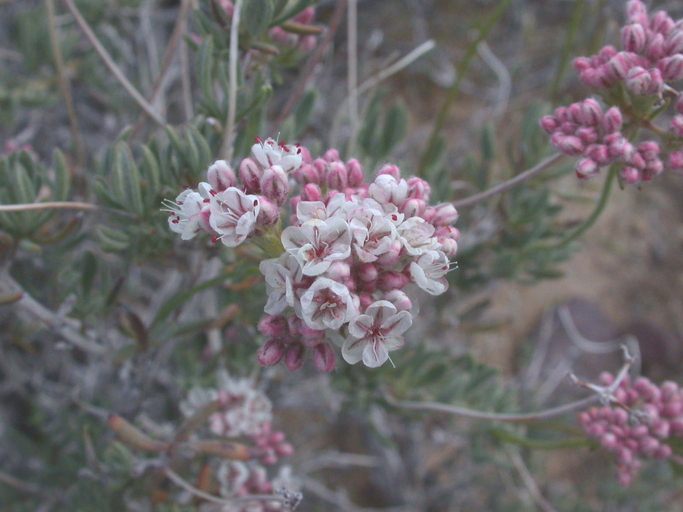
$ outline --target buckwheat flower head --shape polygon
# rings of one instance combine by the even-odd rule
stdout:
[[[362,360],[365,365],[372,368],[380,366],[389,359],[389,352],[401,348],[404,344],[404,339],[401,335],[412,325],[412,317],[408,311],[397,312],[396,307],[390,302],[383,300],[372,303],[366,310],[364,314],[355,317],[349,324],[349,331],[350,335],[345,341],[342,347],[342,356],[349,364],[355,364]]]

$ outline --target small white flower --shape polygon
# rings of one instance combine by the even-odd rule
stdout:
[[[354,240],[355,251],[358,257],[361,262],[373,262],[377,260],[379,256],[389,251],[392,246],[392,242],[397,238],[397,230],[393,223],[381,213],[373,210],[364,212],[366,215],[354,217],[349,223]]]
[[[374,181],[368,188],[368,196],[382,204],[392,203],[398,207],[406,200],[408,193],[408,183],[403,179],[396,180],[393,176],[386,174],[381,174],[376,177]]]
[[[288,306],[294,306],[294,283],[301,281],[301,269],[295,257],[287,253],[283,253],[279,258],[275,258],[262,261],[259,266],[260,271],[265,277],[267,286],[268,300],[264,310],[267,313],[273,315],[281,313]]]
[[[204,231],[209,217],[209,206],[204,202],[205,196],[193,190],[186,190],[176,197],[175,202],[168,200],[164,201],[164,211],[172,213],[168,220],[170,229],[174,232],[180,234],[183,240],[188,240],[194,238],[199,231]],[[205,191],[200,188],[200,191]]]
[[[407,253],[413,256],[421,255],[427,251],[440,249],[440,245],[434,235],[435,227],[427,222],[421,217],[411,217],[404,221],[398,228],[398,237]]]
[[[319,275],[326,271],[333,261],[346,259],[350,254],[351,250],[350,246],[351,238],[348,223],[343,219],[336,216],[325,221],[313,218],[305,222],[300,226],[289,226],[282,232],[281,239],[284,248],[297,259],[302,267],[303,275],[314,276]]]
[[[223,244],[229,247],[234,247],[242,243],[251,233],[254,229],[259,211],[259,199],[254,195],[248,195],[235,187],[231,187],[218,193],[211,198],[210,206],[211,210],[210,225],[218,234]]]
[[[345,341],[342,347],[342,356],[349,364],[355,364],[362,360],[365,365],[372,368],[380,366],[389,359],[389,352],[401,348],[404,344],[404,339],[401,335],[412,325],[412,317],[408,311],[397,312],[396,306],[387,301],[381,300],[373,303],[366,310],[365,314],[357,316],[350,321],[348,328],[350,335]]]
[[[211,431],[216,435],[226,437],[251,436],[261,432],[263,425],[272,421],[272,403],[264,393],[254,388],[248,379],[233,379],[225,371],[218,374],[219,387],[217,394],[217,398],[220,403],[222,410],[211,415],[209,422]]]
[[[351,200],[347,200],[345,194],[339,192],[330,198],[326,204],[321,201],[302,201],[297,204],[297,218],[300,224],[312,219],[325,220],[337,216],[346,220],[349,218],[349,212],[358,207],[358,201],[355,197]]]
[[[410,266],[410,272],[411,276],[417,285],[431,295],[439,295],[445,292],[448,287],[448,282],[444,277],[447,273],[449,269],[449,261],[447,256],[441,251],[433,250],[426,252],[419,257],[416,262],[412,262]]]
[[[347,287],[342,284],[325,277],[318,277],[300,299],[303,319],[308,326],[314,329],[324,330],[325,328],[336,330],[349,320],[356,312],[352,297]]]
[[[288,173],[301,167],[302,163],[302,158],[299,148],[291,145],[279,144],[269,137],[264,143],[258,142],[252,146],[252,155],[262,168],[266,169],[274,165],[278,165],[282,167],[286,173]]]

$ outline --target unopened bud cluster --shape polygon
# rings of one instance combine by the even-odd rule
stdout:
[[[597,91],[609,107],[605,113],[597,101],[590,99],[557,109],[553,116],[544,116],[540,121],[541,126],[550,137],[552,145],[561,153],[580,157],[574,170],[579,178],[586,179],[597,175],[601,167],[616,163],[621,165],[618,176],[623,184],[635,184],[648,181],[663,171],[665,167],[660,151],[660,143],[648,139],[635,145],[628,141],[637,127],[653,128],[663,139],[662,143],[668,153],[668,168],[683,171],[683,102],[678,91],[672,86],[683,78],[683,19],[675,22],[662,10],[650,16],[641,0],[630,0],[627,4],[628,24],[622,28],[621,37],[622,50],[618,51],[612,46],[604,46],[596,56],[575,58],[574,67],[583,82]],[[652,117],[660,113],[664,93],[676,95],[675,112],[667,130],[659,129],[652,122]],[[622,125],[626,125],[625,131],[629,136],[622,134]]]
[[[261,262],[260,269],[267,282],[268,300],[258,329],[268,338],[258,352],[259,363],[268,366],[283,362],[288,369],[295,370],[302,365],[307,352],[311,353],[314,366],[321,371],[331,371],[335,365],[335,352],[328,340],[338,341],[344,361],[353,364],[361,361],[369,367],[380,366],[388,360],[390,352],[404,346],[403,334],[412,324],[410,289],[421,289],[432,295],[439,295],[449,287],[445,277],[458,246],[459,232],[453,225],[459,216],[451,204],[429,205],[430,185],[419,177],[402,178],[398,167],[387,163],[379,169],[371,183],[364,183],[364,170],[357,160],[342,161],[337,151],[331,148],[320,158],[313,159],[305,148],[268,140],[253,145],[252,156],[241,161],[237,176],[224,161],[215,162],[208,170],[208,183],[200,183],[198,191],[185,190],[175,201],[166,203],[171,229],[187,240],[204,231],[231,248],[250,238],[266,235],[276,239],[281,255]],[[280,234],[278,220],[287,201],[291,207],[290,224]],[[290,196],[290,187],[298,184],[299,194]]]
[[[579,422],[587,435],[599,441],[602,447],[614,453],[619,483],[628,485],[642,464],[641,460],[654,458],[663,459],[672,456],[672,449],[666,441],[674,436],[683,436],[683,390],[676,383],[668,381],[659,386],[652,383],[649,379],[641,377],[632,382],[626,377],[613,392],[615,402],[608,406],[590,408],[578,415]],[[603,373],[600,378],[603,385],[610,386],[615,379],[610,373]]]

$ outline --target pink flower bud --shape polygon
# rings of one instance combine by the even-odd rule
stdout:
[[[624,52],[619,52],[607,62],[607,70],[612,77],[622,80],[627,76],[628,72],[632,66],[632,60],[628,53]]]
[[[377,284],[378,288],[383,291],[388,291],[396,289],[401,289],[408,283],[409,279],[407,276],[400,272],[396,271],[386,271],[381,273],[378,279]]]
[[[620,177],[623,183],[630,184],[634,184],[640,182],[640,173],[637,168],[627,166],[622,168],[619,172]]]
[[[284,356],[284,363],[288,370],[293,371],[299,369],[302,365],[304,360],[305,348],[303,344],[299,343],[293,343],[287,347]]]
[[[584,154],[589,158],[595,161],[599,166],[603,166],[608,165],[611,160],[609,153],[609,149],[606,145],[602,144],[592,144],[586,148]]]
[[[672,434],[678,436],[679,436],[683,435],[683,418],[680,418],[670,421],[670,429]]]
[[[406,218],[410,217],[419,216],[423,213],[426,207],[426,202],[420,199],[409,198],[400,205],[399,211],[404,214]]]
[[[272,366],[276,364],[281,360],[284,353],[284,346],[279,340],[272,339],[265,342],[257,351],[257,362],[263,366]]]
[[[661,59],[658,63],[657,67],[661,71],[663,79],[666,81],[677,81],[683,78],[683,54],[677,54],[672,56]]]
[[[670,130],[673,135],[677,137],[683,137],[683,114],[677,114],[671,119],[670,124]]]
[[[348,186],[353,188],[358,187],[363,183],[364,176],[364,172],[362,167],[360,163],[357,159],[351,159],[346,162],[346,168],[348,177],[347,182]]]
[[[407,180],[408,188],[408,197],[413,198],[420,199],[426,202],[428,202],[431,191],[431,187],[428,182],[418,177],[412,177]]]
[[[327,174],[326,181],[328,188],[340,191],[346,187],[348,178],[346,166],[342,162],[336,161],[329,164]]]
[[[259,321],[258,326],[258,330],[263,334],[275,338],[279,338],[285,335],[288,330],[288,323],[286,318],[282,315],[263,315]]]
[[[600,61],[604,63],[608,61],[618,53],[614,46],[610,45],[606,45],[599,50],[598,56]]]
[[[683,95],[679,95],[674,104],[676,112],[680,114],[683,114]]]
[[[648,181],[657,176],[663,172],[664,166],[662,161],[659,158],[648,161],[644,170],[643,169],[642,177],[643,181]]]
[[[640,66],[635,66],[629,70],[625,82],[626,87],[633,93],[639,95],[647,94],[651,85],[651,76],[649,72]]]
[[[446,255],[450,259],[454,257],[457,253],[458,247],[458,242],[451,238],[447,238],[437,237],[437,241],[442,245],[441,249]]]
[[[628,463],[632,461],[633,459],[633,455],[632,451],[627,448],[622,447],[617,450],[616,455],[617,460],[622,463]]]
[[[657,32],[665,37],[674,26],[674,22],[666,12],[662,10],[660,10],[653,15],[650,20],[650,30]]]
[[[384,299],[392,303],[396,307],[397,311],[408,311],[412,310],[412,303],[408,296],[402,291],[397,289],[393,289],[385,294]]]
[[[340,282],[344,282],[350,275],[350,268],[349,264],[343,261],[336,260],[332,263],[327,271],[326,276],[335,281]]]
[[[378,270],[376,266],[372,263],[361,263],[357,268],[357,272],[358,278],[363,281],[368,282],[375,281],[378,276]]]
[[[638,146],[638,151],[644,156],[645,160],[649,161],[657,158],[660,151],[659,144],[654,141],[651,140],[642,142]]]
[[[596,142],[599,138],[598,132],[597,132],[596,128],[592,127],[583,126],[576,130],[576,134],[583,143],[587,145]]]
[[[359,311],[364,312],[374,301],[373,297],[369,294],[367,293],[360,293],[359,296]]]
[[[320,343],[313,348],[313,363],[317,370],[321,372],[328,372],[335,368],[335,355],[331,347],[326,343]]]
[[[302,188],[301,193],[301,197],[303,201],[322,201],[322,192],[319,186],[313,183],[309,183]]]
[[[583,123],[590,126],[594,126],[599,125],[603,115],[602,109],[597,101],[589,98],[584,100],[581,104],[581,118]]]
[[[557,119],[558,123],[561,123],[569,121],[568,111],[567,107],[557,107],[554,113],[555,118]]]
[[[548,135],[552,135],[559,125],[556,119],[553,116],[547,115],[539,119],[539,123],[544,132]]]
[[[207,173],[207,179],[213,190],[217,192],[221,192],[230,187],[236,186],[237,181],[234,173],[232,169],[225,160],[218,160],[209,167]]]
[[[645,53],[648,58],[653,61],[658,60],[663,57],[664,53],[664,36],[661,34],[656,34],[649,42],[646,49]]]
[[[335,149],[329,149],[323,154],[322,158],[327,162],[334,162],[340,160],[339,152]]]
[[[321,184],[325,182],[327,176],[328,162],[321,158],[316,158],[311,164],[318,173],[318,178],[316,182],[317,183]]]
[[[314,35],[307,35],[301,37],[297,46],[300,51],[307,52],[311,51],[316,46],[317,42],[317,37]]]
[[[610,133],[620,131],[623,123],[623,119],[620,111],[618,107],[610,107],[605,113],[602,119],[602,125],[605,132]]]
[[[240,164],[238,173],[247,193],[260,193],[260,187],[261,177],[263,172],[259,165],[255,161],[250,158],[244,158]]]
[[[591,178],[595,176],[599,173],[599,167],[597,163],[593,160],[589,158],[581,158],[577,163],[575,167],[575,171],[576,175],[579,179],[586,179]]]
[[[664,84],[664,80],[661,71],[657,68],[652,68],[650,71],[651,82],[648,90],[648,94],[659,94],[663,90]]]
[[[646,437],[641,440],[639,446],[641,451],[648,457],[652,457],[656,452],[660,446],[660,444],[655,438],[651,437]]]
[[[571,103],[568,108],[568,114],[571,121],[576,124],[579,125],[583,123],[582,114],[582,108],[580,103]]]
[[[664,439],[669,437],[670,431],[670,425],[668,421],[662,419],[652,422],[650,428],[650,432],[656,437],[660,439]]]
[[[626,51],[637,53],[640,53],[644,50],[647,38],[645,31],[642,25],[638,24],[630,24],[622,27],[621,36],[622,48]]]
[[[301,167],[293,172],[293,176],[297,182],[303,185],[311,183],[319,184],[320,176],[317,170],[310,164],[303,164]]]
[[[297,316],[291,315],[287,317],[288,328],[288,332],[291,337],[298,337],[300,333],[300,329],[302,328],[303,322]]]
[[[551,138],[551,144],[559,151],[565,154],[574,156],[582,153],[584,149],[584,145],[579,138],[574,136],[555,133]]]
[[[672,454],[672,450],[670,446],[662,443],[652,457],[662,459],[670,457]]]
[[[588,69],[592,67],[590,59],[584,56],[580,56],[573,60],[573,66],[575,70],[579,74]]]
[[[316,340],[313,342],[309,341],[308,345],[312,346],[318,343],[323,340],[325,336],[324,331],[312,328],[307,325],[303,322],[301,322],[299,328],[299,333],[303,339],[310,340]]]
[[[665,42],[665,46],[664,47],[666,55],[672,55],[676,54],[683,53],[683,30],[678,29],[670,32]]]
[[[564,122],[560,125],[559,130],[562,134],[569,135],[574,135],[577,130],[580,126],[576,123],[572,122]]]
[[[296,22],[302,24],[309,24],[313,20],[315,13],[315,9],[313,6],[309,6],[296,15],[293,19]]]
[[[270,200],[264,196],[258,196],[259,204],[259,212],[256,221],[257,227],[267,227],[276,224],[280,217],[280,208]]]
[[[643,170],[646,166],[646,162],[642,155],[638,152],[634,152],[631,158],[628,162],[631,166],[636,168],[639,170]]]
[[[617,445],[617,438],[611,433],[606,433],[600,438],[600,442],[602,446],[606,449],[610,450],[614,449]]]
[[[621,137],[610,144],[609,151],[611,157],[625,161],[630,161],[634,153],[634,149],[632,144],[627,140],[625,138]]]
[[[287,175],[282,167],[278,165],[273,165],[263,172],[260,183],[261,191],[263,195],[275,203],[280,206],[284,204],[289,193],[289,185]]]
[[[668,166],[675,170],[679,170],[683,169],[683,152],[679,150],[671,153],[668,158]]]
[[[442,203],[435,206],[435,215],[431,222],[434,226],[447,226],[455,223],[458,219],[459,215],[457,211],[454,206],[450,203]]]
[[[647,15],[647,8],[641,0],[629,0],[627,3],[627,17],[631,18],[638,15]]]
[[[391,175],[393,177],[398,181],[400,180],[400,172],[399,168],[395,165],[386,163],[377,170],[376,175],[377,176],[385,174]]]

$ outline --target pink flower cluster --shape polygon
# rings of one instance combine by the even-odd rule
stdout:
[[[434,296],[446,291],[448,284],[445,278],[452,257],[456,254],[459,231],[453,226],[459,215],[450,203],[429,206],[430,185],[418,177],[402,178],[396,165],[386,164],[378,170],[372,183],[363,183],[365,171],[357,160],[341,161],[336,150],[330,149],[321,158],[313,159],[305,148],[268,140],[254,144],[251,156],[239,164],[239,180],[225,161],[217,161],[208,170],[208,183],[199,183],[199,191],[185,190],[175,201],[166,203],[170,228],[187,240],[205,231],[232,248],[249,238],[267,234],[272,238],[278,234],[282,252],[279,256],[261,262],[260,269],[266,280],[268,300],[258,329],[268,338],[258,352],[258,361],[267,367],[282,361],[289,370],[297,370],[303,363],[307,349],[311,349],[314,366],[321,371],[331,371],[335,365],[335,353],[327,340],[336,341],[341,347],[342,358],[352,365],[360,361],[370,367],[380,366],[389,359],[389,352],[403,346],[403,334],[412,324],[410,289],[421,289]],[[301,187],[299,194],[290,198],[290,226],[278,233],[281,210],[290,195],[290,179]]]
[[[614,391],[614,400],[610,406],[593,407],[579,414],[578,420],[586,434],[600,442],[603,447],[615,454],[619,482],[623,485],[628,485],[641,465],[641,459],[657,458],[661,459],[670,457],[672,453],[671,447],[665,442],[670,436],[683,436],[683,390],[676,383],[668,381],[658,386],[642,376],[632,383],[627,376]],[[606,387],[612,384],[614,377],[608,373],[603,373],[599,379]]]
[[[609,88],[621,81],[631,93],[638,95],[660,94],[666,83],[683,79],[683,21],[674,22],[665,11],[659,11],[648,17],[647,8],[641,0],[630,0],[627,5],[628,24],[622,28],[621,35],[622,52],[611,46],[605,46],[597,55],[590,57],[580,57],[574,60],[574,66],[582,81],[590,87],[601,88]]]
[[[221,512],[282,512],[295,509],[302,497],[300,493],[292,490],[300,488],[300,483],[291,477],[290,467],[283,467],[273,479],[269,480],[266,470],[257,464],[238,461],[225,461],[218,467],[217,476],[220,486],[220,494],[228,499],[238,497],[244,500],[221,508]],[[248,501],[249,495],[258,495],[271,494],[275,491],[287,498],[288,503],[260,498],[252,501]]]
[[[624,162],[624,167],[619,171],[622,181],[629,184],[641,181],[648,181],[662,172],[664,166],[659,156],[659,145],[652,141],[646,141],[635,147],[625,138],[621,131],[623,120],[620,110],[616,107],[611,107],[604,114],[598,102],[592,99],[586,99],[581,102],[574,103],[566,107],[558,107],[553,115],[544,116],[540,120],[540,125],[550,137],[551,143],[558,151],[571,156],[583,156],[575,166],[576,175],[583,180],[597,175],[600,168],[616,162]]]

